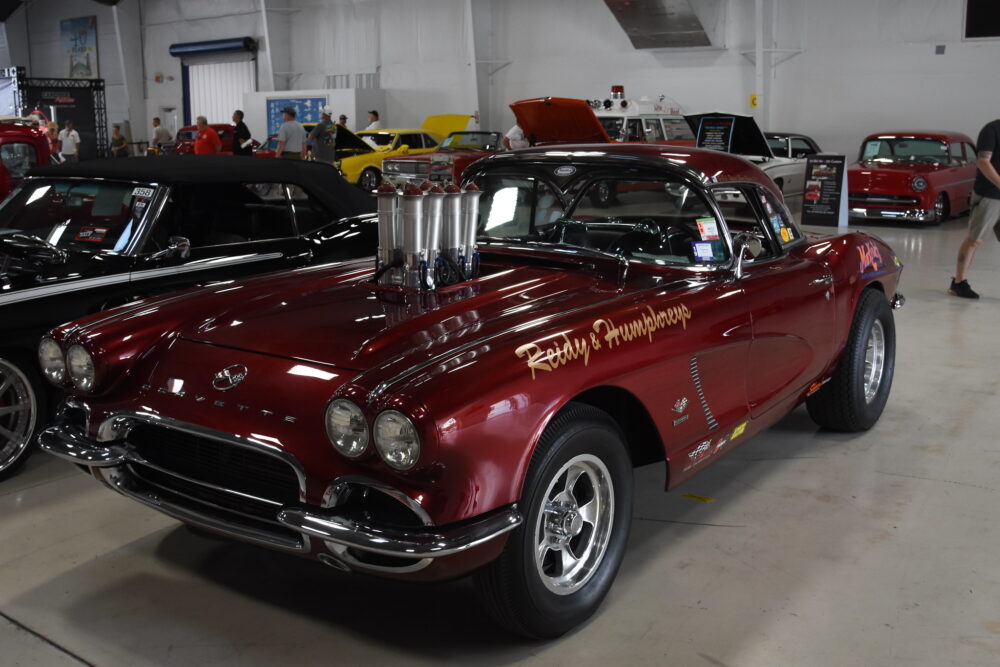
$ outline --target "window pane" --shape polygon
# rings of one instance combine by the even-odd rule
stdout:
[[[9,173],[15,177],[23,177],[27,170],[37,165],[37,158],[35,150],[30,144],[23,143],[0,144],[0,160]]]
[[[550,187],[545,183],[534,179],[503,176],[487,176],[476,180],[477,186],[485,192],[480,203],[479,233],[486,236],[503,238],[524,237],[533,234],[536,228],[554,222],[562,216],[562,205]]]
[[[646,119],[644,122],[646,133],[646,140],[651,142],[662,141],[664,140],[664,136],[662,128],[660,125],[659,119]]]

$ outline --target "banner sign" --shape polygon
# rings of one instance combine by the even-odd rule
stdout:
[[[812,225],[846,227],[848,222],[847,211],[847,187],[846,156],[817,154],[807,157],[806,163],[805,186],[802,207],[802,225]]]
[[[726,152],[731,152],[732,140],[735,118],[731,116],[705,116],[700,119],[696,139],[696,146],[700,148],[711,149]]]
[[[288,107],[296,108],[296,120],[301,123],[320,122],[320,108],[327,104],[327,97],[308,97],[306,98],[267,98],[267,120],[268,136],[275,134],[283,123],[282,109]]]
[[[99,78],[98,64],[96,15],[60,20],[60,27],[61,43],[68,67],[67,78],[78,79],[90,79]]]

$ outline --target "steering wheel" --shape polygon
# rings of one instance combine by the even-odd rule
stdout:
[[[666,242],[661,230],[657,227],[652,219],[644,218],[634,225],[632,229],[618,238],[605,251],[628,257],[638,252],[644,252],[655,254],[661,251]]]

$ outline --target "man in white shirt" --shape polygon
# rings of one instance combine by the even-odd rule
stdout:
[[[530,143],[524,134],[523,130],[516,123],[505,135],[503,139],[503,144],[507,150],[515,150],[530,147]]]
[[[73,121],[67,119],[64,129],[58,134],[61,145],[61,149],[60,154],[65,162],[75,162],[79,160],[80,137],[78,133],[74,128]]]
[[[160,150],[163,150],[165,144],[169,144],[172,140],[171,134],[161,123],[161,119],[157,117],[152,118],[153,133],[150,145]]]
[[[369,124],[364,131],[379,130],[383,129],[383,125],[379,118],[379,114],[377,110],[370,110],[368,113]]]

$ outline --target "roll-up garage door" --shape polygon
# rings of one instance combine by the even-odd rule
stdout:
[[[256,91],[255,60],[236,60],[238,61],[190,64],[188,68],[191,120],[200,115],[204,115],[210,123],[230,123],[233,111],[242,107],[243,93]]]

